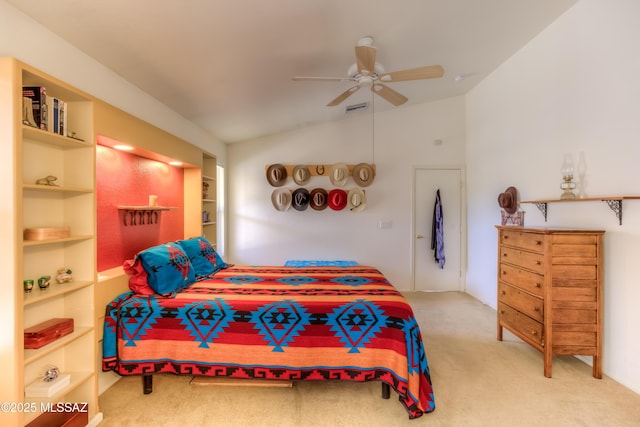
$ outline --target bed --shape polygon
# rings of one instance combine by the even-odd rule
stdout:
[[[192,245],[200,249],[165,256],[165,260],[144,263],[144,257],[138,256],[126,263],[131,291],[121,294],[108,304],[105,314],[102,364],[104,371],[113,371],[121,375],[142,375],[145,381],[145,393],[151,392],[151,374],[162,373],[196,376],[280,380],[325,380],[380,381],[386,390],[393,389],[412,419],[433,411],[435,407],[430,374],[420,330],[411,308],[402,294],[395,289],[378,269],[369,266],[351,265],[344,267],[332,265],[296,266],[236,266],[226,264],[205,241],[196,239],[198,243]],[[164,268],[164,261],[183,278],[187,273],[181,263],[197,266],[198,250],[216,271],[197,274],[169,292],[160,288],[163,277],[151,277]]]

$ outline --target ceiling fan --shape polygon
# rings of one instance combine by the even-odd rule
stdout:
[[[351,66],[347,73],[349,77],[292,77],[296,81],[310,80],[319,81],[351,81],[356,83],[327,104],[327,106],[337,106],[362,87],[368,87],[375,93],[395,106],[404,104],[409,99],[383,83],[438,78],[444,76],[444,69],[439,65],[427,66],[392,72],[385,72],[383,67],[376,60],[376,48],[372,45],[374,37],[368,36],[359,40],[355,49],[356,63]]]

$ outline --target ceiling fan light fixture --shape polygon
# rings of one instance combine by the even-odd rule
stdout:
[[[358,79],[358,83],[357,83],[359,87],[372,87],[374,84],[374,78],[370,76],[363,76]]]
[[[407,102],[408,98],[383,83],[392,83],[396,82],[439,78],[444,75],[444,69],[439,65],[426,66],[390,72],[386,72],[380,63],[376,63],[376,47],[372,46],[373,37],[365,36],[359,40],[355,50],[356,63],[351,65],[347,70],[348,78],[324,77],[294,77],[295,80],[353,81],[355,85],[343,92],[326,105],[330,107],[338,105],[363,86],[369,88],[373,92],[397,107]]]

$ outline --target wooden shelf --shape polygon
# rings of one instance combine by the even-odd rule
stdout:
[[[168,210],[179,209],[176,207],[153,206],[118,206],[119,211],[120,210],[133,211],[164,211]]]
[[[603,196],[601,197],[592,197],[568,199],[546,199],[534,200],[520,201],[521,204],[534,204],[542,213],[546,223],[548,214],[548,204],[551,203],[585,202],[598,201],[604,201],[611,209],[615,213],[620,225],[622,225],[622,214],[623,210],[622,205],[622,200],[631,200],[640,199],[640,196]]]

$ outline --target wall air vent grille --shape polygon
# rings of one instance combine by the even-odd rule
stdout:
[[[367,110],[369,106],[369,102],[364,102],[362,103],[349,105],[345,107],[345,114],[348,114],[353,113],[359,111],[363,111]]]

